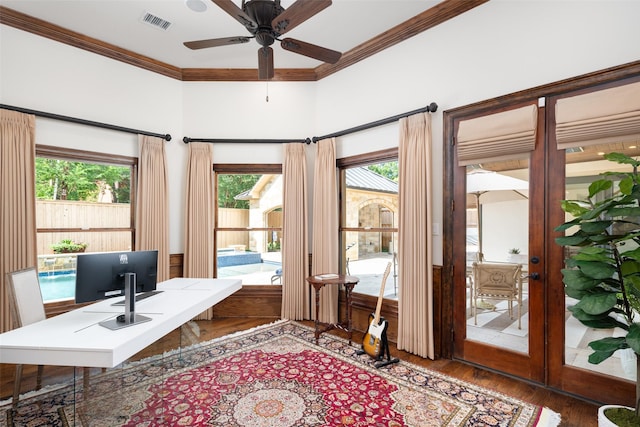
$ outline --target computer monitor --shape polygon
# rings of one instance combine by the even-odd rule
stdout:
[[[113,297],[125,296],[125,279],[126,273],[135,273],[135,293],[152,291],[156,289],[158,250],[146,251],[96,253],[78,254],[77,259],[77,264],[75,294],[76,303],[90,302]]]

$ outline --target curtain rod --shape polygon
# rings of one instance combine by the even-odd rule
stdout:
[[[303,143],[310,144],[311,142],[310,138],[302,139],[227,139],[194,138],[190,138],[185,136],[182,141],[186,144],[193,142],[220,143]]]
[[[331,134],[317,137],[302,139],[290,139],[286,140],[274,139],[222,139],[194,138],[184,137],[182,141],[186,144],[193,142],[222,143],[305,143],[308,145],[323,139],[340,136],[364,130],[393,122],[405,117],[424,112],[436,112],[438,107],[436,103],[432,101],[428,106],[401,114],[372,122]]]
[[[87,120],[66,116],[34,110],[2,104],[0,104],[0,108],[35,115],[41,117],[48,118],[96,127],[119,131],[129,133],[139,134],[161,138],[167,141],[171,141],[171,134],[161,134],[129,128],[103,123]]]
[[[391,123],[405,117],[424,112],[430,112],[432,113],[437,111],[438,106],[435,102],[431,102],[428,106],[408,112],[372,122],[333,133],[322,136],[310,138],[314,144],[319,140],[346,135],[386,124]]]

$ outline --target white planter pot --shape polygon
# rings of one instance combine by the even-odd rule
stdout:
[[[617,427],[617,425],[606,418],[604,414],[604,410],[614,407],[624,407],[628,409],[633,410],[633,408],[631,408],[619,405],[603,405],[605,406],[601,406],[598,410],[598,427]]]

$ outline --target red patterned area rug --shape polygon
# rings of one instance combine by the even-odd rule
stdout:
[[[502,426],[506,427],[555,426],[559,424],[560,416],[547,409],[404,362],[376,369],[370,356],[357,354],[359,346],[329,334],[323,334],[317,347],[312,329],[294,322],[282,321],[120,367],[91,378],[91,392],[74,404],[74,387],[68,386],[23,398],[17,412],[0,422],[17,425],[78,426],[236,426],[251,427],[324,426],[409,426],[416,427],[439,426]],[[11,414],[10,405],[4,405],[2,411]]]

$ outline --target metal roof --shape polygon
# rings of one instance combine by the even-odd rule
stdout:
[[[348,188],[390,193],[398,194],[398,184],[395,182],[364,167],[346,169],[346,184]]]

